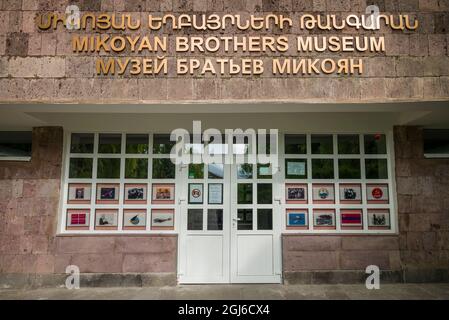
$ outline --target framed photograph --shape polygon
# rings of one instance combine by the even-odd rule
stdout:
[[[306,174],[306,162],[292,161],[287,161],[287,169],[286,167],[287,176],[295,176],[299,178],[304,177]]]
[[[387,204],[389,203],[389,191],[388,184],[367,184],[366,188],[367,190],[367,199],[368,203],[372,203]]]
[[[362,210],[356,209],[342,209],[340,213],[341,219],[341,228],[344,229],[362,229],[363,227],[363,219]]]
[[[173,230],[174,228],[174,210],[172,209],[153,209],[151,215],[151,229],[154,230]]]
[[[347,204],[355,203],[357,204],[361,204],[362,202],[362,188],[361,184],[341,184],[340,183],[339,188],[340,203]]]
[[[286,217],[286,221],[287,229],[308,229],[308,210],[306,209],[288,209],[286,212],[287,216]]]
[[[97,209],[95,212],[95,230],[117,230],[118,226],[118,210],[112,209]]]
[[[173,184],[153,184],[152,189],[152,203],[155,204],[174,204],[175,202],[175,185]]]
[[[125,199],[125,203],[140,204],[146,204],[147,202],[147,185],[145,184],[125,184],[124,189],[125,193],[124,195]]]
[[[146,220],[147,214],[146,210],[134,209],[125,209],[123,215],[123,230],[146,230]]]
[[[71,204],[90,204],[91,202],[91,198],[92,188],[91,184],[69,184],[68,188],[68,203]]]
[[[335,217],[335,210],[329,209],[316,209],[313,214],[314,222],[314,229],[320,229],[333,230],[336,228]]]
[[[69,209],[68,211],[67,209],[66,229],[69,230],[89,230],[90,220],[90,210],[88,209]]]
[[[390,229],[391,227],[390,217],[390,213],[388,209],[369,209],[368,212],[368,228],[371,229]]]
[[[285,187],[285,191],[286,203],[289,204],[306,204],[308,201],[308,189],[307,184],[286,184]]]
[[[118,204],[119,202],[119,195],[120,185],[118,184],[97,184],[97,190],[96,203],[99,204]]]
[[[209,183],[208,186],[208,204],[223,204],[223,184],[221,183]]]
[[[203,184],[194,183],[190,183],[189,186],[189,199],[188,203],[191,204],[203,204]]]
[[[335,202],[335,194],[334,185],[332,184],[313,184],[312,188],[313,198],[313,203],[317,203],[334,204]]]

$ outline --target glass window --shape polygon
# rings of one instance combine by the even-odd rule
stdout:
[[[31,157],[32,147],[32,132],[10,132],[2,131],[0,134],[0,158],[15,157],[22,157],[27,158]]]
[[[387,153],[386,142],[386,136],[382,134],[374,134],[372,135],[364,135],[364,140],[365,154],[385,154]]]
[[[147,179],[148,177],[148,159],[132,158],[134,159],[126,159],[125,166],[125,178],[130,179]]]
[[[306,154],[307,150],[306,135],[285,135],[285,154]]]
[[[119,179],[120,177],[120,167],[121,159],[115,158],[98,158],[97,178],[102,179]]]
[[[175,141],[170,141],[170,134],[155,134],[153,140],[153,153],[156,154],[170,154],[171,152],[172,147],[175,145]]]
[[[307,179],[307,160],[305,159],[286,159],[285,162],[285,175],[286,179]]]
[[[272,209],[258,209],[257,212],[257,229],[260,230],[272,230],[273,228]]]
[[[92,178],[93,160],[92,158],[71,158],[70,160],[69,171],[69,178],[80,179],[88,178]]]
[[[203,210],[201,209],[188,209],[188,213],[187,230],[203,230]]]
[[[189,168],[188,177],[190,179],[203,179],[204,177],[204,164],[189,164]]]
[[[272,177],[272,173],[271,164],[258,164],[257,167],[258,168],[257,177],[259,179],[271,179]]]
[[[333,136],[331,135],[311,135],[311,140],[312,154],[333,154]]]
[[[427,155],[445,155],[449,158],[449,129],[444,130],[442,129],[425,129],[423,133],[424,139],[424,153]]]
[[[312,178],[315,179],[334,179],[334,163],[333,159],[312,159]]]
[[[252,209],[238,209],[238,230],[252,230],[253,228],[253,213]]]
[[[338,163],[339,167],[339,178],[342,179],[360,179],[361,177],[361,168],[360,159],[339,159]]]
[[[388,171],[387,160],[385,159],[366,159],[365,162],[366,178],[369,179],[388,179]]]
[[[242,164],[237,166],[237,178],[240,179],[252,179],[253,175],[253,165],[251,164]]]
[[[262,139],[263,136],[261,135],[257,135],[257,140],[256,138],[257,143],[256,150],[258,154],[270,154],[271,146],[271,142],[269,132],[268,131],[264,138],[266,139]],[[260,147],[259,145],[259,141],[262,145]],[[276,148],[275,144],[273,147]]]
[[[175,179],[175,164],[168,158],[161,158],[159,159],[153,159],[152,175],[153,179]]]
[[[338,135],[338,153],[341,154],[360,154],[359,135]]]
[[[114,154],[121,153],[121,134],[100,134],[99,137],[99,148],[98,152],[104,154]]]
[[[127,134],[126,137],[126,153],[129,154],[148,154],[149,148],[149,143],[148,145],[149,137],[147,134]]]
[[[260,204],[272,204],[272,184],[270,183],[268,184],[258,184],[257,187],[257,203]]]
[[[75,133],[71,135],[71,153],[93,153],[94,149],[94,134],[92,133]]]
[[[240,183],[237,185],[238,197],[238,204],[252,204],[253,202],[253,184],[249,183]]]
[[[208,212],[208,218],[207,225],[208,225],[207,229],[210,230],[223,230],[223,210],[221,209],[209,209]]]
[[[224,165],[222,164],[209,164],[208,167],[208,178],[211,179],[223,179],[224,177]]]

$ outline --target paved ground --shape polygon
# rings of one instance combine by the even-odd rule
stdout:
[[[76,290],[69,290],[62,288],[27,290],[20,290],[4,289],[0,290],[0,300],[13,299],[31,299],[35,300],[58,299],[82,299],[86,300],[105,299],[192,299],[196,300],[219,299],[246,299],[253,300],[276,299],[386,299],[390,300],[403,299],[449,299],[449,284],[392,284],[381,286],[381,290],[367,290],[363,285],[303,285],[293,286],[271,285],[199,285],[153,288],[88,288]]]

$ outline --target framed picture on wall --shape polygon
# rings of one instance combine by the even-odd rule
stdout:
[[[209,183],[208,186],[208,204],[223,204],[223,184],[221,183]]]
[[[99,204],[118,204],[119,202],[119,195],[120,185],[118,184],[97,184],[97,190],[96,203]]]
[[[286,214],[286,221],[287,229],[293,229],[291,230],[298,229],[308,229],[308,210],[306,209],[287,209]]]
[[[68,211],[67,209],[66,228],[68,230],[89,230],[90,220],[90,210],[88,209],[69,209]]]
[[[191,183],[189,185],[189,199],[188,203],[191,204],[203,204],[203,184]]]
[[[390,216],[390,212],[389,209],[369,209],[368,212],[368,228],[371,229],[387,229],[387,230],[391,228]]]
[[[331,204],[335,203],[335,194],[334,185],[332,184],[313,184],[312,188],[313,198],[313,203],[318,203]]]
[[[340,184],[339,186],[340,194],[339,192],[340,198],[340,203],[347,204],[355,203],[358,204],[362,203],[362,188],[361,184]]]
[[[343,209],[340,211],[341,221],[341,228],[344,229],[362,229],[363,227],[363,219],[362,210],[356,209]]]
[[[69,184],[68,188],[68,203],[71,204],[90,204],[91,202],[91,198],[92,188],[91,184]]]
[[[125,199],[125,203],[140,204],[146,204],[147,202],[147,185],[145,184],[125,184],[124,188],[125,194],[124,193]]]
[[[335,217],[335,210],[331,209],[316,209],[313,214],[314,222],[314,229],[322,229],[333,230],[336,228]]]
[[[175,185],[173,184],[153,184],[152,189],[152,203],[155,204],[174,204],[175,202]]]
[[[286,184],[285,187],[285,191],[286,203],[289,204],[306,204],[308,201],[308,195],[307,184]]]
[[[95,229],[98,230],[117,230],[118,226],[118,210],[112,209],[97,209],[95,212]]]
[[[146,221],[147,211],[143,209],[126,209],[124,210],[123,219],[123,230],[145,230],[146,228]]]
[[[367,184],[366,188],[367,190],[367,199],[368,203],[372,203],[387,204],[389,203],[389,191],[388,184]]]
[[[174,210],[172,209],[153,209],[151,215],[151,229],[154,230],[173,230],[174,228]]]

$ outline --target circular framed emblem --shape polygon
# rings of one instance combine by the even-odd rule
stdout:
[[[372,195],[374,199],[381,199],[383,196],[383,192],[381,188],[374,188],[372,191]]]
[[[318,191],[318,194],[321,199],[327,199],[329,195],[329,193],[328,189],[324,188],[320,188]]]
[[[199,198],[201,195],[201,190],[197,189],[193,189],[191,193],[192,195],[192,197],[197,198]]]

